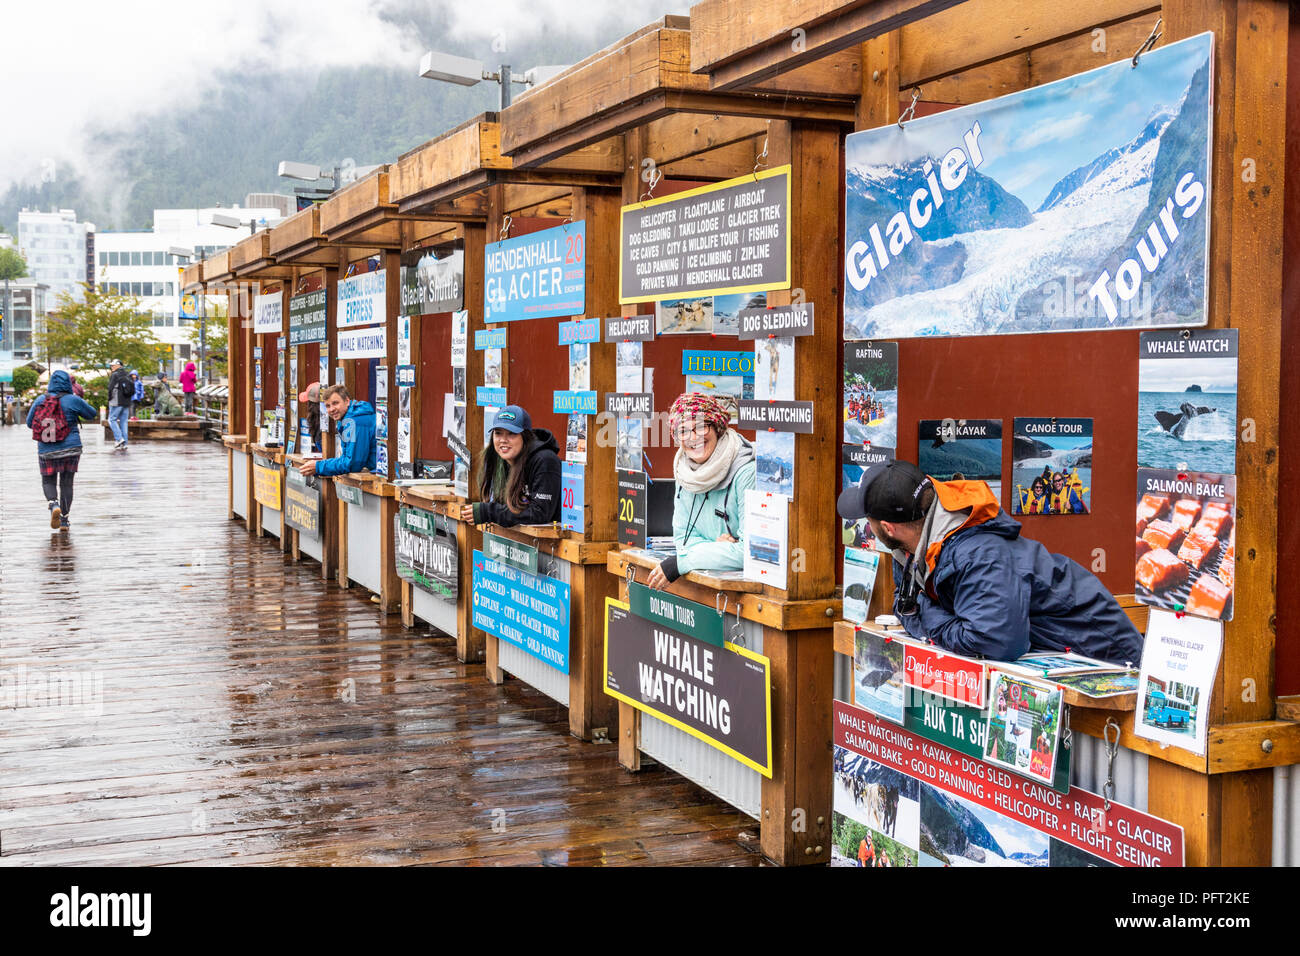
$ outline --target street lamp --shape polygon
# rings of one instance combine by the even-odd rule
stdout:
[[[212,213],[210,221],[212,225],[228,228],[237,229],[247,225],[250,229],[250,236],[254,234],[259,220],[251,219],[244,220],[234,216],[229,216],[219,213]],[[266,220],[260,220],[264,224]]]
[[[469,87],[484,81],[493,81],[499,85],[499,109],[503,111],[512,101],[512,83],[517,83],[526,87],[541,85],[569,67],[565,65],[537,66],[517,76],[512,74],[510,65],[502,64],[495,73],[486,72],[482,61],[429,50],[422,56],[418,76]]]
[[[211,377],[206,354],[206,295],[201,291],[199,295],[200,313],[200,365],[203,371],[205,385],[211,385]],[[171,246],[168,251],[175,258],[184,259],[187,264],[194,259],[194,251],[185,247]]]
[[[324,198],[344,185],[357,181],[380,167],[377,165],[357,166],[352,158],[345,158],[335,165],[331,173],[316,165],[293,161],[281,161],[277,168],[277,175],[283,178],[314,182],[324,179],[331,181],[327,190],[295,188],[295,194],[313,201]]]

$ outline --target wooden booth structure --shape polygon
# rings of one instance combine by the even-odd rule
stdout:
[[[844,527],[833,512],[843,478],[847,137],[1079,75],[1182,39],[1213,32],[1208,329],[1237,329],[1239,437],[1236,446],[1236,592],[1208,715],[1206,754],[1136,736],[1134,700],[1068,697],[1072,743],[1068,786],[1099,793],[1110,784],[1117,801],[1182,829],[1187,865],[1257,865],[1298,860],[1300,729],[1297,630],[1278,583],[1297,580],[1294,555],[1277,546],[1300,527],[1279,505],[1296,480],[1282,475],[1298,377],[1282,375],[1281,356],[1297,354],[1296,314],[1283,315],[1283,206],[1300,223],[1282,182],[1300,155],[1300,135],[1285,128],[1290,39],[1299,29],[1279,0],[1117,0],[1004,4],[986,0],[817,0],[804,4],[701,0],[687,17],[665,17],[582,61],[497,114],[484,114],[416,148],[325,202],[186,270],[184,288],[231,292],[230,516],[321,562],[326,575],[372,590],[382,610],[453,635],[460,661],[483,661],[490,681],[518,677],[568,707],[573,735],[617,740],[617,759],[631,771],[653,761],[686,776],[759,821],[763,854],[781,864],[825,863],[833,856],[833,717],[852,693],[855,624],[845,621]],[[807,417],[793,432],[788,470],[776,466],[754,504],[784,513],[784,570],[769,578],[714,572],[688,572],[667,589],[669,605],[722,622],[714,653],[764,676],[748,706],[761,720],[766,750],[741,752],[613,687],[609,630],[629,614],[645,617],[651,556],[626,504],[672,476],[675,450],[663,422],[676,395],[699,386],[692,356],[754,353],[757,335],[740,335],[732,308],[804,315],[793,339],[790,404]],[[1024,533],[1093,570],[1142,631],[1147,626],[1129,562],[1135,482],[1139,328],[897,339],[897,456],[912,461],[925,420],[1043,414],[1095,420],[1094,510],[1066,518],[1025,516]],[[664,286],[652,294],[629,293],[631,222],[687,215],[684,204],[763,185],[785,196],[769,217],[786,257],[764,284]],[[317,536],[289,527],[268,488],[284,497],[297,455],[259,441],[308,382],[330,380],[391,411],[378,472],[325,481]],[[565,520],[548,526],[472,527],[460,515],[478,493],[488,417],[501,404],[521,405],[558,439],[565,464]],[[583,297],[529,312],[504,291],[514,250],[567,249],[557,299],[580,287]],[[532,592],[560,630],[548,650],[503,624],[493,608],[509,584]],[[378,272],[382,294],[383,322],[357,321],[341,285]],[[647,395],[651,413],[632,461],[617,439],[630,395]],[[325,327],[297,341],[290,298],[324,292]],[[891,609],[890,560],[882,556],[868,615]],[[771,450],[761,412],[742,402],[742,434]],[[621,377],[620,345],[640,342],[636,392]],[[672,310],[708,295],[708,329]],[[256,328],[266,297],[279,296],[279,327]],[[417,288],[421,268],[458,286]],[[1011,442],[1003,443],[1001,475],[1011,472]],[[378,333],[359,352],[355,329]]]

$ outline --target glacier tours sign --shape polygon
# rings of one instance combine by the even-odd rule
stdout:
[[[1205,325],[1209,233],[1212,34],[1206,33],[1144,54],[1135,70],[1127,60],[1008,96],[848,136],[846,143],[845,339],[852,340]]]

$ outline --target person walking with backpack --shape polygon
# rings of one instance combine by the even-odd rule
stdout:
[[[80,421],[97,421],[98,413],[95,408],[73,393],[71,378],[66,371],[58,370],[52,374],[47,393],[34,403],[27,416],[27,425],[32,429],[33,437],[38,443],[38,457],[43,489],[50,511],[50,527],[56,529],[69,527],[68,515],[73,497],[73,485],[83,447],[79,431]]]
[[[180,376],[180,380],[183,392],[184,410],[185,414],[192,414],[194,410],[197,384],[197,374],[195,362],[189,361]]]
[[[108,386],[109,416],[109,424],[115,439],[114,450],[126,448],[128,443],[128,422],[131,400],[135,392],[135,386],[120,360],[114,359],[109,363],[112,370]]]

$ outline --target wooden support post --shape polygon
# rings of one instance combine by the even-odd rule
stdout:
[[[397,574],[395,560],[395,521],[398,511],[397,498],[388,496],[375,496],[381,515],[380,544],[381,578],[380,605],[385,614],[399,613],[401,608],[401,579]]]
[[[764,628],[764,655],[771,660],[772,696],[773,777],[762,779],[761,844],[764,854],[778,864],[787,865],[828,862],[830,857],[832,704],[834,657],[831,629],[791,632]]]
[[[400,617],[403,627],[407,629],[413,628],[415,624],[415,618],[413,604],[413,585],[408,581],[402,579],[400,588],[401,594],[401,600]]]
[[[1276,606],[1280,352],[1281,344],[1282,215],[1284,170],[1288,5],[1278,0],[1167,0],[1162,5],[1166,44],[1209,30],[1215,32],[1210,259],[1207,295],[1210,327],[1239,329],[1238,410],[1255,423],[1254,440],[1237,445],[1237,551],[1239,563],[1233,622],[1226,624],[1220,671],[1209,714],[1211,726],[1273,717]],[[1185,826],[1188,865],[1268,865],[1271,859],[1272,774],[1263,770],[1206,776],[1153,760],[1149,774],[1150,811]],[[1248,164],[1253,176],[1241,175]]]
[[[639,772],[642,768],[640,711],[623,701],[618,701],[617,743],[619,763],[630,772]],[[626,604],[629,600],[629,588],[625,578],[618,581],[619,600]]]
[[[605,694],[604,637],[605,599],[615,593],[616,579],[607,570],[604,564],[571,564],[570,569],[571,601],[570,634],[579,638],[570,640],[569,661],[569,715],[570,733],[584,740],[591,740],[594,729],[603,728],[607,735],[612,733],[617,712],[615,698]]]
[[[486,633],[472,626],[472,594],[473,590],[472,559],[474,530],[467,522],[457,521],[458,575],[457,629],[456,633],[457,657],[459,661],[467,663],[486,660]]]
[[[348,511],[349,505],[342,498],[337,498],[338,557],[337,568],[337,582],[341,588],[346,589],[350,588],[350,580],[348,574],[348,551],[347,546],[348,524]]]
[[[322,482],[322,548],[321,571],[324,580],[337,580],[341,552],[346,540],[340,533],[340,511],[347,506],[337,499],[332,481],[325,478]],[[337,360],[337,282],[339,274],[337,268],[327,268],[322,271],[326,296],[326,341],[322,345],[328,357],[326,364],[327,377],[319,382],[322,389],[332,383],[332,371]],[[336,428],[331,420],[329,429],[322,429],[321,442],[323,458],[330,458],[335,454]],[[315,380],[319,375],[319,366],[311,377]]]

